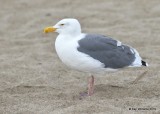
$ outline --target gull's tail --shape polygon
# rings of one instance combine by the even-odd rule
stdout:
[[[147,64],[146,62],[142,60],[142,62],[141,60],[142,66],[148,66],[148,62]]]

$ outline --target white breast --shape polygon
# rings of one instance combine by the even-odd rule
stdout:
[[[83,34],[78,37],[74,38],[71,38],[68,36],[69,37],[65,36],[59,35],[56,40],[55,45],[56,51],[59,57],[62,61],[65,64],[70,67],[81,71],[90,72],[97,72],[102,70],[103,68],[104,70],[104,64],[99,61],[94,59],[86,54],[82,53],[77,50],[78,45],[79,46],[77,41],[83,37],[84,37],[84,34]]]

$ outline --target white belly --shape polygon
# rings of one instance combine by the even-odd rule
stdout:
[[[56,40],[55,45],[56,51],[59,57],[62,61],[65,64],[69,67],[82,71],[87,72],[97,72],[102,70],[103,68],[104,70],[104,64],[100,62],[85,54],[78,51],[77,48],[79,46],[77,42],[78,38],[77,38],[70,40],[66,38],[60,37],[58,36]]]

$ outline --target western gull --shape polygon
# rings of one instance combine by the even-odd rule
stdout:
[[[126,45],[117,40],[111,38],[107,36],[96,34],[92,34],[82,33],[81,30],[81,26],[78,20],[76,19],[70,18],[66,18],[68,19],[63,19],[53,26],[50,27],[46,27],[44,30],[45,33],[51,32],[55,32],[59,33],[59,34],[56,39],[55,44],[55,48],[58,55],[62,62],[68,66],[69,67],[75,69],[79,71],[88,72],[92,74],[104,72],[109,71],[114,71],[121,68],[128,67],[135,67],[148,66],[148,64],[144,61],[142,59],[136,49],[135,49],[128,45]],[[88,96],[92,95],[94,91],[94,77],[93,75],[89,78],[88,87]]]

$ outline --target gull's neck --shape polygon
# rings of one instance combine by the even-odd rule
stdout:
[[[70,34],[66,33],[61,33],[57,36],[61,36],[59,37],[63,36],[62,37],[75,38],[82,35],[82,33],[80,32],[78,33],[74,33]]]

